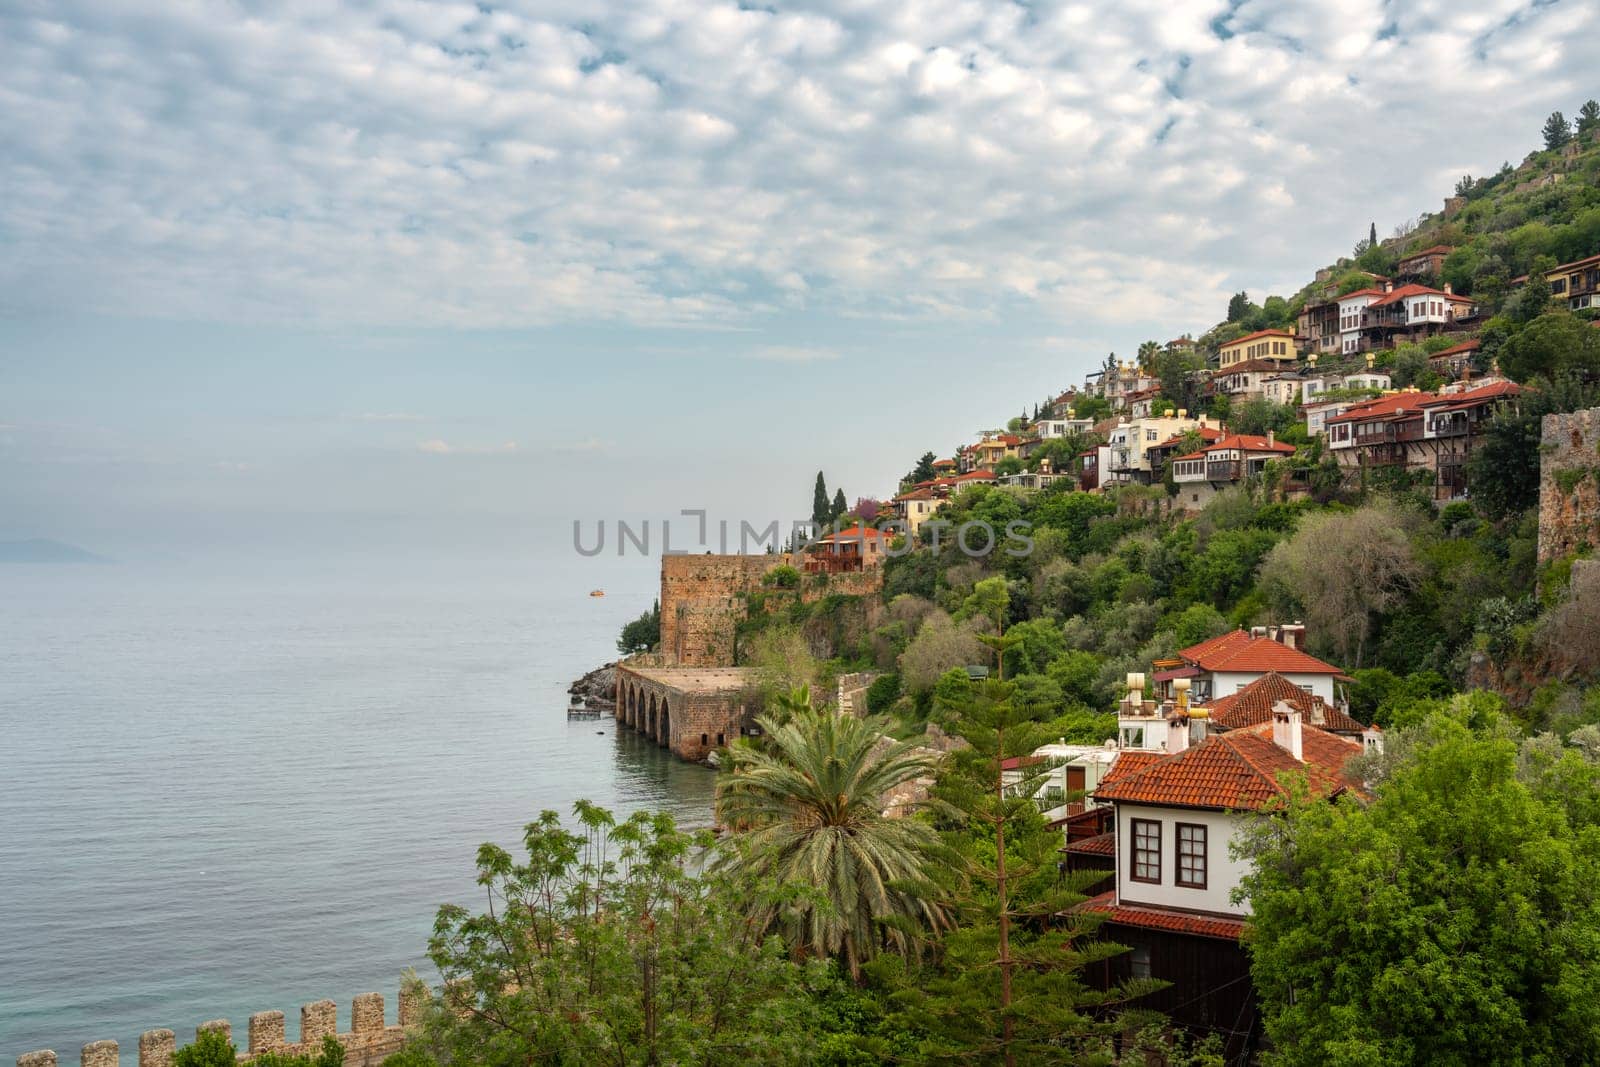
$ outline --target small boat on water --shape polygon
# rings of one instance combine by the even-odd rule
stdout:
[[[606,595],[603,589],[594,589],[589,594],[590,597],[603,597]]]

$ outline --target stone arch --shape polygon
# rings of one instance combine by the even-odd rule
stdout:
[[[649,700],[648,727],[645,734],[653,740],[657,738],[657,721],[658,712],[656,698],[655,694],[652,693]]]
[[[623,720],[628,727],[635,727],[636,687],[629,685],[624,688],[623,697]]]
[[[671,734],[670,713],[667,700],[663,697],[660,710],[659,734],[657,740],[659,744],[670,748],[671,742]]]

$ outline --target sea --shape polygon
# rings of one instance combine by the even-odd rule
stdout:
[[[331,997],[346,1028],[354,994],[383,991],[392,1022],[402,972],[430,973],[425,944],[439,904],[483,905],[472,867],[477,846],[489,840],[517,849],[522,827],[547,808],[566,813],[583,797],[618,810],[669,810],[688,826],[708,825],[716,772],[680,761],[609,719],[568,718],[568,684],[610,658],[620,625],[649,607],[657,591],[652,561],[420,560],[402,555],[329,564],[125,560],[104,565],[0,565],[0,1062],[46,1047],[75,1062],[81,1044],[111,1037],[132,1057],[141,1030],[170,1027],[184,1043],[202,1020],[228,1018],[241,1045],[250,1013],[282,1009],[295,1035],[300,1004]]]

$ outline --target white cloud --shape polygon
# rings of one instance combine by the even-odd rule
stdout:
[[[1014,4],[1005,0],[933,0],[913,5],[814,0],[777,11],[675,0],[514,0],[492,5],[392,0],[336,7],[244,3],[245,18],[205,6],[18,0],[0,11],[0,241],[4,308],[245,321],[487,328],[573,321],[713,325],[796,312],[885,319],[1004,315],[1021,300],[1069,327],[1151,317],[1149,301],[1203,329],[1232,290],[1303,273],[1352,244],[1373,217],[1384,231],[1449,191],[1419,189],[1416,177],[1446,161],[1487,170],[1533,146],[1542,114],[1590,95],[1600,6],[1501,0],[1386,4],[1378,0],[1224,0]]]
[[[423,441],[417,445],[418,451],[433,455],[486,455],[507,454],[517,452],[518,446],[514,440],[495,444],[458,444],[435,438]]]

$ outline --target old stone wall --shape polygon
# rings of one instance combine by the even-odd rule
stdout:
[[[757,709],[754,672],[746,668],[648,667],[628,660],[618,666],[618,693],[616,714],[617,720],[685,759],[697,761],[737,739],[747,728]]]
[[[1600,407],[1577,412],[1544,416],[1541,435],[1538,558],[1542,562],[1568,555],[1583,545],[1600,545]]]
[[[735,628],[747,615],[746,595],[763,589],[765,576],[775,568],[786,565],[803,571],[804,556],[788,553],[768,555],[663,555],[661,563],[661,656],[679,666],[708,667],[733,666],[736,657]],[[882,587],[882,566],[869,566],[859,571],[824,574],[804,574],[799,587],[799,598],[807,604],[834,595],[866,596],[876,594]]]
[[[243,1064],[266,1052],[314,1056],[320,1052],[324,1036],[333,1036],[345,1050],[345,1067],[378,1067],[385,1058],[402,1049],[408,1030],[418,1024],[429,993],[421,985],[408,985],[401,990],[398,1001],[398,1018],[392,1026],[386,1021],[384,996],[380,993],[366,993],[353,998],[351,1031],[337,1031],[337,1004],[328,999],[300,1007],[299,1041],[288,1041],[283,1011],[260,1012],[249,1017],[247,1047],[237,1058]],[[138,1040],[137,1067],[171,1067],[177,1050],[176,1034],[170,1028],[145,1031]],[[81,1047],[80,1067],[118,1067],[121,1055],[117,1041],[99,1040]],[[17,1067],[58,1067],[58,1055],[52,1050],[40,1050],[17,1057]],[[229,1020],[211,1020],[196,1027],[196,1037],[211,1030],[220,1030],[230,1041],[234,1038]]]

